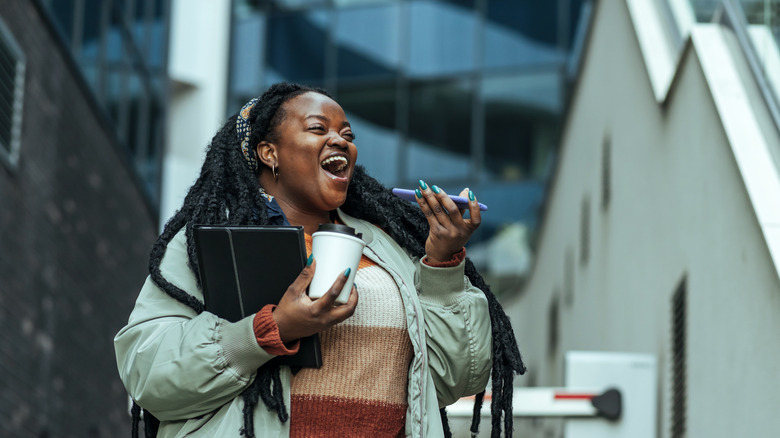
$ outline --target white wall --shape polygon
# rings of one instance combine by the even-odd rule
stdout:
[[[163,175],[160,218],[162,226],[181,205],[187,190],[197,178],[206,147],[221,125],[225,123],[230,31],[230,0],[173,0],[171,14],[171,33],[169,53],[169,75],[173,83],[169,109],[165,154],[163,162]]]
[[[749,169],[734,160],[741,145],[729,139],[724,126],[726,116],[714,100],[711,77],[719,68],[716,62],[731,63],[741,70],[744,62],[730,43],[731,33],[712,24],[703,26],[684,52],[667,96],[658,104],[625,2],[601,0],[596,8],[596,16],[577,89],[563,133],[559,166],[550,195],[534,269],[523,293],[506,307],[531,374],[516,380],[518,385],[555,386],[563,385],[563,353],[572,350],[621,351],[655,354],[659,361],[659,429],[663,437],[669,436],[671,404],[671,298],[681,280],[687,278],[687,437],[775,436],[780,428],[780,417],[772,413],[780,402],[775,386],[780,349],[776,334],[780,332],[780,281],[744,180]],[[601,207],[602,145],[607,138],[611,143],[611,200],[606,210]],[[590,255],[587,262],[580,263],[582,199],[590,200]],[[559,300],[559,347],[550,353],[548,339],[549,309],[554,298]],[[519,424],[525,436],[545,436],[544,430],[560,431],[560,423],[526,421]],[[717,48],[697,43],[714,36],[726,42]],[[775,132],[764,130],[766,144],[779,146]],[[737,84],[750,92],[753,83]],[[761,111],[760,104],[752,100],[753,111]]]

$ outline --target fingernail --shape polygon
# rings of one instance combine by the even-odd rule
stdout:
[[[351,268],[346,268],[348,269],[344,272],[344,276],[346,277],[350,277],[349,276],[351,272]]]
[[[310,266],[312,264],[313,260],[313,254],[310,254],[308,258],[306,264],[306,266]]]
[[[426,190],[427,189],[427,185],[426,184],[423,180],[419,180],[419,185],[422,190]]]
[[[420,190],[421,189],[415,189],[415,193],[418,198],[422,198],[422,194]]]
[[[437,194],[441,192],[441,188],[440,190],[436,185],[434,185],[431,187],[433,191]]]
[[[470,201],[475,201],[475,196],[473,192],[474,191],[469,190],[468,195]]]

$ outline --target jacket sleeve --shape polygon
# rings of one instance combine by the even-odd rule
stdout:
[[[126,325],[115,337],[114,342],[119,375],[130,396],[159,419],[167,421],[191,418],[211,412],[237,396],[254,378],[257,368],[274,357],[259,346],[253,330],[253,314],[233,324],[206,311],[200,314],[166,294],[148,277]],[[167,280],[202,301],[202,294],[197,285],[194,274],[187,262],[186,239],[182,230],[170,242],[161,263],[161,272]]]
[[[476,394],[485,388],[489,379],[492,362],[492,332],[487,299],[482,291],[472,285],[464,274],[465,262],[453,267],[431,267],[417,260],[416,285],[425,322],[426,337],[429,365],[436,388],[440,408],[453,403],[461,397]]]

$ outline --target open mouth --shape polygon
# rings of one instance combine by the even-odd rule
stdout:
[[[347,170],[349,162],[346,156],[336,155],[338,156],[332,156],[324,160],[320,164],[322,169],[332,178],[345,178],[347,175]]]

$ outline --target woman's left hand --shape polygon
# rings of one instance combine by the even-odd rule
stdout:
[[[443,190],[434,185],[429,187],[424,181],[420,180],[419,187],[416,191],[416,199],[430,226],[429,236],[426,241],[425,248],[428,261],[435,263],[447,262],[452,259],[453,255],[461,250],[473,233],[479,226],[481,222],[481,213],[476,199],[470,190],[464,189],[459,195],[463,197],[468,197],[470,218],[463,218],[465,210],[461,210]]]

